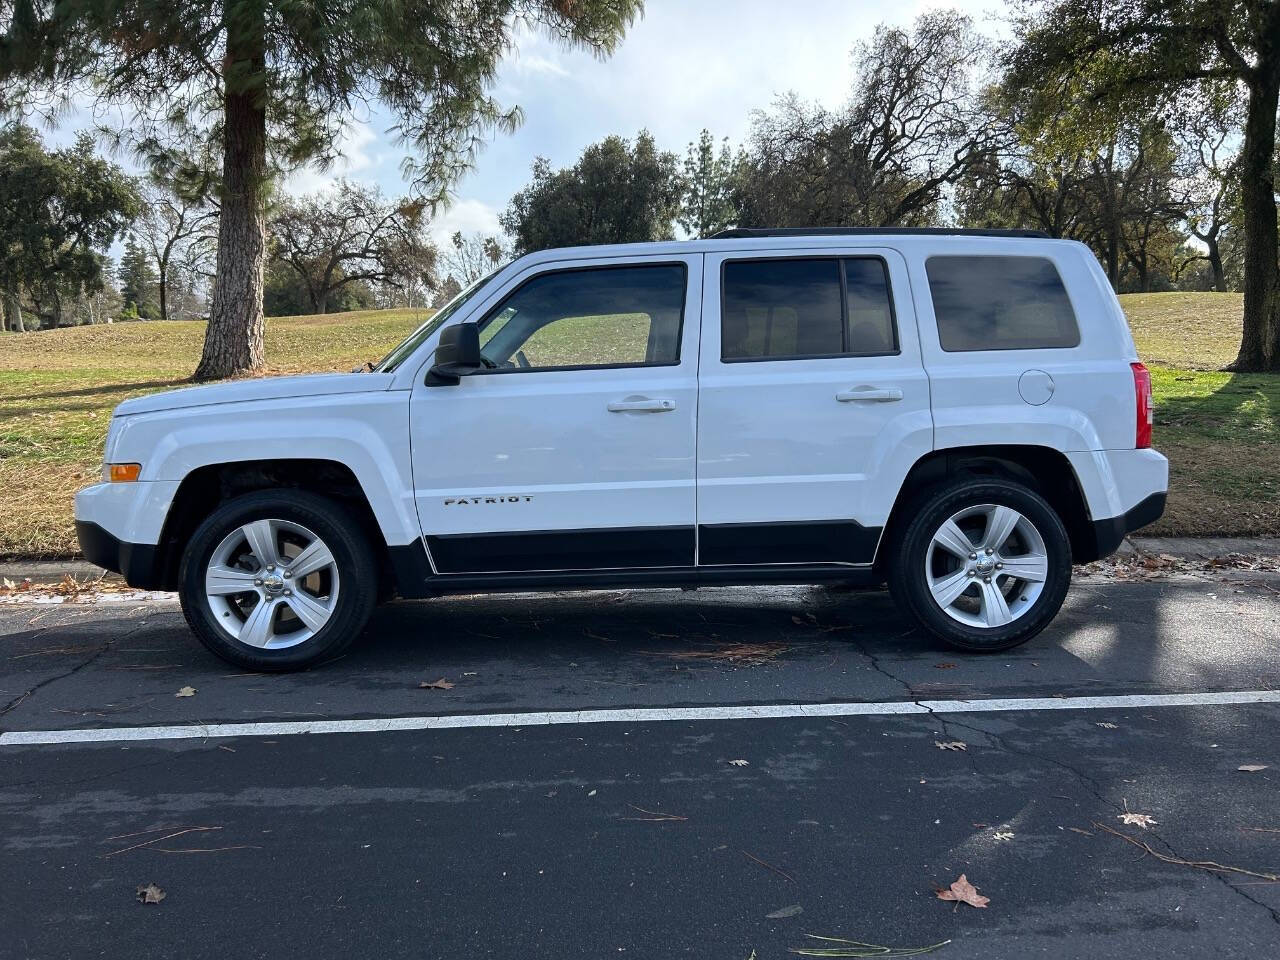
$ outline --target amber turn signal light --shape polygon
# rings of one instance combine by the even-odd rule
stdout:
[[[142,466],[137,463],[108,464],[108,478],[110,482],[133,482],[138,480]]]

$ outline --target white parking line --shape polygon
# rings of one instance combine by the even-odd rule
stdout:
[[[1280,691],[1259,690],[1200,693],[973,700],[939,700],[658,708],[630,708],[518,713],[426,715],[362,719],[251,722],[56,730],[12,731],[0,734],[0,746],[21,746],[319,734],[375,733],[419,730],[552,725],[592,723],[775,719],[780,718],[868,716],[1145,708],[1280,703]]]

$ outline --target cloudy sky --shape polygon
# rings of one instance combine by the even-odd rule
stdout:
[[[681,153],[703,127],[736,143],[747,132],[751,110],[768,106],[777,95],[793,89],[803,97],[833,106],[844,100],[851,76],[850,50],[857,41],[869,37],[879,22],[907,25],[920,13],[940,5],[918,0],[790,0],[647,0],[645,16],[633,26],[613,57],[602,62],[583,52],[567,52],[543,36],[525,34],[501,71],[495,94],[503,105],[518,104],[525,112],[525,124],[513,135],[495,137],[479,157],[475,170],[458,184],[454,204],[438,218],[434,234],[443,241],[453,230],[497,232],[497,214],[527,181],[533,158],[546,155],[556,167],[571,165],[587,145],[615,132],[628,136],[647,128],[663,148]],[[320,188],[337,175],[378,183],[389,196],[406,190],[398,165],[405,152],[390,131],[391,117],[375,115],[349,126],[344,149],[345,161],[324,174],[307,170],[295,176],[290,189],[305,191]],[[1001,0],[959,0],[944,5],[965,11],[987,32],[998,33]]]

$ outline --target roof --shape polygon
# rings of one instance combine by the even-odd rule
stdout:
[[[909,235],[943,236],[947,235],[1039,239],[1051,239],[1050,235],[1042,231],[1025,229],[993,229],[930,227],[804,227],[798,228],[735,228],[719,231],[706,239],[734,239],[775,237]]]

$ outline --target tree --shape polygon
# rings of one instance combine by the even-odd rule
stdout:
[[[0,42],[0,96],[9,106],[56,101],[74,91],[92,91],[97,101],[137,110],[137,143],[159,151],[171,135],[196,131],[220,147],[222,159],[218,253],[209,324],[196,379],[210,379],[262,368],[262,300],[267,202],[273,173],[335,156],[343,128],[357,110],[380,103],[397,117],[396,130],[419,154],[405,165],[416,186],[438,199],[469,164],[485,134],[513,129],[520,112],[500,106],[488,92],[519,23],[541,25],[563,42],[610,53],[641,8],[641,0],[464,0],[443,4],[429,0],[335,0],[323,4],[288,0],[117,0],[0,0],[0,23],[8,27]]]
[[[1009,133],[1007,125],[994,123],[979,94],[976,71],[983,59],[984,45],[967,18],[953,12],[935,12],[918,17],[910,31],[880,25],[870,42],[855,48],[856,73],[850,100],[835,112],[804,103],[792,94],[780,99],[773,113],[757,113],[746,151],[746,159],[736,193],[742,226],[911,226],[938,223],[944,192]]]
[[[0,238],[0,289],[3,293],[9,326],[22,330],[21,297],[24,290],[42,312],[47,309],[53,325],[63,325],[63,301],[100,288],[103,272],[101,252],[112,245],[138,210],[136,184],[117,167],[96,155],[90,137],[80,136],[73,146],[48,153],[33,129],[21,124],[12,124],[0,131]]]
[[[158,277],[149,255],[135,236],[130,235],[126,241],[117,271],[117,277],[123,302],[127,311],[132,306],[132,313],[141,319],[150,320],[158,319],[161,315],[157,302],[158,286]]]
[[[680,191],[676,155],[658,150],[650,133],[642,130],[632,143],[616,134],[586,148],[574,167],[553,171],[547,159],[540,157],[533,162],[533,182],[514,196],[499,221],[512,240],[516,255],[553,247],[651,241],[673,238],[673,223],[679,207]]]
[[[1156,96],[1169,98],[1208,83],[1238,83],[1246,92],[1243,135],[1239,163],[1245,256],[1243,335],[1234,370],[1280,370],[1280,233],[1277,228],[1275,165],[1277,110],[1280,100],[1280,4],[1273,0],[1078,0],[1034,0],[1017,21],[1015,41],[1008,52],[1009,84],[1023,89],[1044,88],[1048,96],[1068,101],[1086,101],[1100,108],[1148,112]]]
[[[1186,222],[1190,234],[1203,244],[1204,250],[1189,250],[1180,265],[1180,269],[1197,262],[1208,263],[1211,288],[1221,293],[1228,290],[1222,243],[1229,222],[1239,203],[1238,154],[1234,134],[1242,126],[1241,103],[1235,83],[1210,84],[1186,109],[1178,133],[1182,155],[1182,179],[1189,206]]]
[[[733,200],[733,185],[737,164],[726,137],[722,142],[717,154],[711,133],[703,128],[696,143],[689,143],[683,166],[683,196],[677,223],[692,237],[708,237],[737,223],[737,212]]]
[[[468,286],[490,273],[510,257],[500,239],[477,232],[466,236],[457,230],[451,237],[450,246],[445,249],[442,258],[444,270],[447,276],[455,278],[463,288]]]
[[[159,319],[166,320],[173,319],[172,293],[183,293],[182,276],[184,266],[192,252],[191,248],[217,220],[217,212],[206,200],[204,190],[188,193],[172,181],[166,183],[153,180],[142,191],[142,209],[133,232],[145,249],[155,269]]]
[[[393,204],[386,203],[378,189],[342,181],[332,191],[296,200],[286,200],[270,223],[272,259],[292,270],[306,291],[313,312],[324,313],[332,296],[350,284],[375,282],[392,283],[406,272],[400,260],[412,243],[424,244],[418,236],[424,228],[422,203],[403,200]]]

